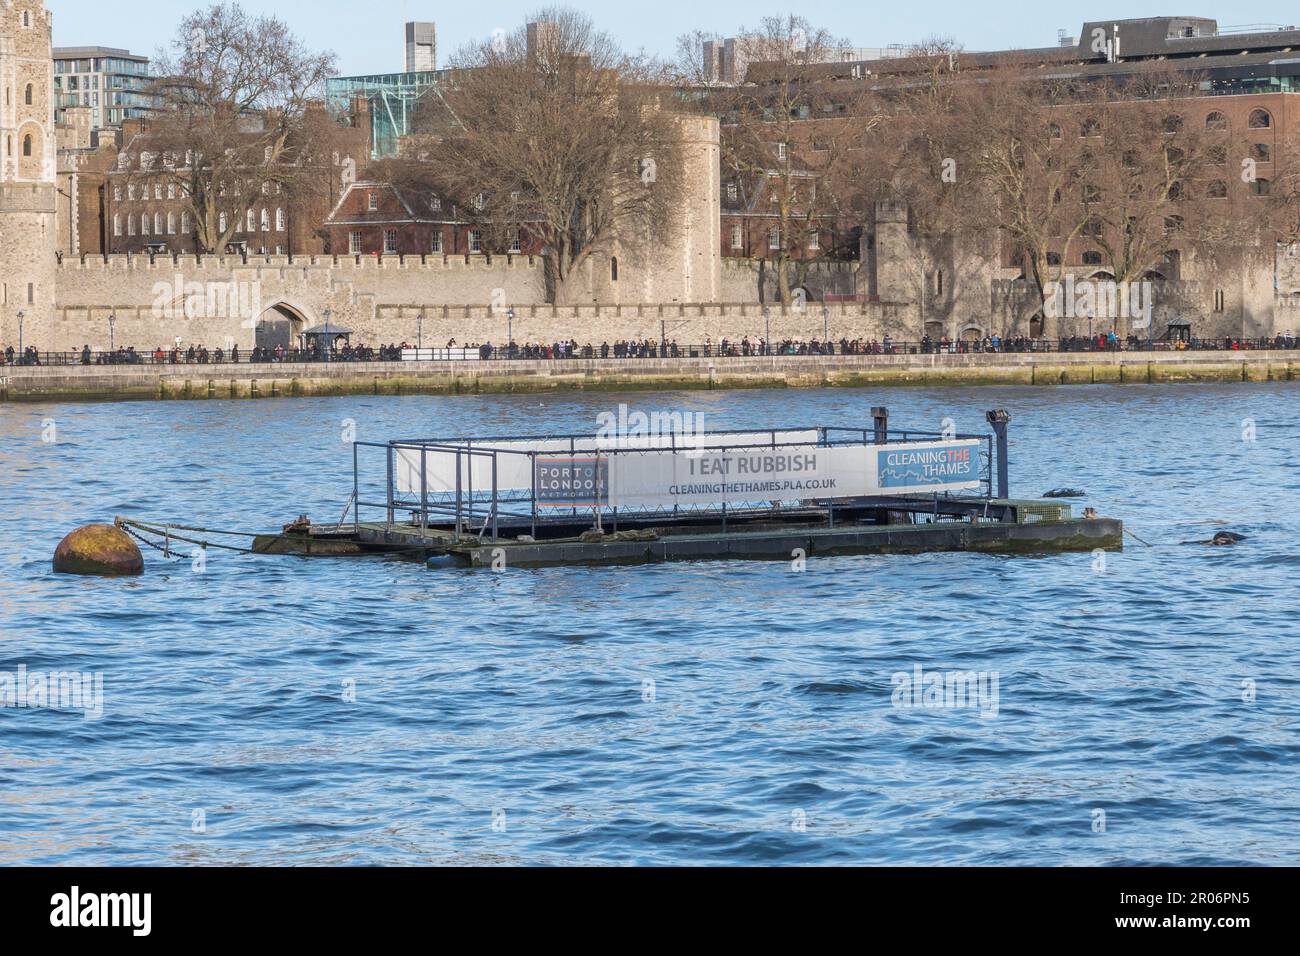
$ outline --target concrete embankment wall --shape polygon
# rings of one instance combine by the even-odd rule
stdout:
[[[552,361],[461,361],[307,364],[0,367],[0,401],[257,398],[347,394],[478,393],[563,390],[647,390],[916,385],[1059,385],[1063,384],[1300,381],[1300,350],[1244,352],[1107,353],[845,356],[810,356],[674,359],[603,359]]]

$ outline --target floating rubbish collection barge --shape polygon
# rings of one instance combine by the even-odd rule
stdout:
[[[874,408],[871,428],[822,426],[706,433],[563,435],[412,439],[353,444],[353,492],[342,522],[330,525],[297,524],[254,541],[254,553],[328,555],[398,553],[463,566],[515,567],[711,559],[794,559],[833,554],[947,551],[1030,553],[1122,548],[1123,526],[1118,519],[1074,514],[1070,503],[1010,498],[1006,411],[988,412],[990,434],[976,435],[893,430],[886,408]]]

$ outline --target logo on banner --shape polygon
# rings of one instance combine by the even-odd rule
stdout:
[[[898,448],[878,452],[878,464],[879,484],[881,488],[923,488],[978,481],[978,456],[975,447],[970,445],[958,445],[947,447],[914,449]]]
[[[536,499],[538,505],[567,506],[587,506],[604,505],[608,503],[609,474],[609,458],[570,456],[542,457],[536,458]]]

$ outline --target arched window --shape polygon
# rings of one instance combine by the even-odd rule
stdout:
[[[174,235],[176,231],[175,226],[175,213],[170,211],[167,213],[167,231],[169,235]]]
[[[25,105],[33,105],[33,85],[29,83],[26,85],[24,95]]]
[[[148,236],[150,233],[150,225],[148,213],[141,214],[140,232],[142,236]]]
[[[1219,111],[1212,111],[1207,116],[1205,122],[1205,128],[1208,130],[1227,130],[1229,126],[1228,120],[1225,114]]]
[[[32,136],[28,134],[25,135],[23,140],[22,155],[29,158],[32,154]]]
[[[268,209],[264,208],[261,211],[261,215],[260,219],[262,232],[270,231],[270,221]]]
[[[1083,137],[1097,137],[1101,135],[1101,127],[1099,122],[1094,118],[1088,118],[1081,124],[1081,131],[1080,135]]]
[[[154,235],[164,235],[163,221],[163,217],[161,212],[156,212],[154,218]]]
[[[30,27],[30,13],[24,10],[22,17],[22,25],[25,29]]]
[[[1271,128],[1271,114],[1267,111],[1263,109],[1256,109],[1251,112],[1249,116],[1248,123],[1249,128],[1254,129],[1264,129]]]
[[[283,208],[277,208],[276,213],[276,231],[284,231],[286,227],[285,224],[285,216]]]
[[[1084,265],[1102,265],[1102,256],[1100,252],[1094,251],[1085,251],[1082,256],[1082,261]]]
[[[1207,189],[1207,198],[1226,198],[1228,193],[1226,182],[1219,180],[1214,180],[1209,183]]]
[[[616,282],[618,281],[618,262],[617,257],[612,256],[610,261],[611,269],[611,281]]]
[[[188,234],[191,228],[190,223],[190,217],[188,211],[183,211],[181,215],[181,232],[184,234]]]
[[[1050,139],[1057,140],[1062,139],[1062,130],[1059,124],[1052,122],[1048,124],[1048,134]]]

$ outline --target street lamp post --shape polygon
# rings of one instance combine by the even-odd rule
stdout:
[[[327,363],[331,362],[332,342],[330,335],[329,323],[332,312],[328,307],[324,311],[324,335],[323,339],[324,345],[324,361]]]
[[[764,354],[771,355],[770,332],[770,308],[764,305],[763,314],[765,325]]]
[[[513,325],[514,313],[513,309],[507,309],[508,329],[506,352],[507,358],[511,357],[513,345]]]
[[[108,321],[110,336],[110,353],[115,351],[115,314],[110,314]]]
[[[18,360],[19,364],[25,364],[25,355],[23,343],[24,323],[25,313],[20,309],[17,314],[19,341]]]
[[[424,313],[422,310],[417,319],[417,358],[422,346],[422,326],[424,318]]]
[[[829,308],[825,304],[823,307],[824,331],[823,338],[823,345],[825,345],[829,338]]]

